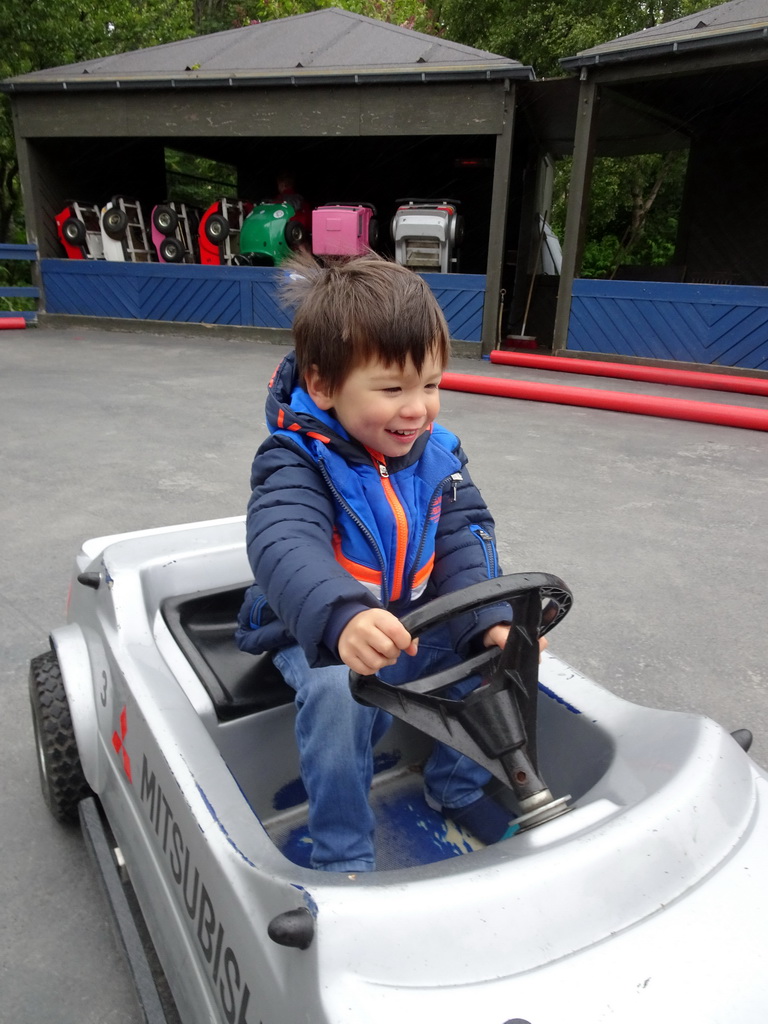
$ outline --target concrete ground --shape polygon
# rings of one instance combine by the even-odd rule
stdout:
[[[40,795],[26,690],[28,661],[47,646],[47,631],[62,623],[73,556],[88,536],[238,514],[246,507],[250,458],[264,435],[263,406],[266,382],[284,349],[241,340],[43,328],[0,332],[1,475],[0,620],[0,758],[4,781],[0,798],[0,1024],[134,1024],[140,1019],[125,967],[111,934],[106,906],[93,878],[78,830],[64,830],[49,818]],[[558,573],[575,591],[575,609],[550,638],[553,652],[617,693],[642,704],[707,714],[731,730],[744,724],[755,731],[754,757],[768,766],[768,638],[765,589],[768,568],[768,433],[444,391],[442,421],[462,436],[473,474],[496,516],[505,571],[540,570]],[[509,368],[455,359],[451,368],[463,372],[768,407],[767,400]]]

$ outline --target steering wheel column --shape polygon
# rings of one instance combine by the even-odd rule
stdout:
[[[498,577],[439,598],[403,617],[402,623],[415,638],[434,626],[465,613],[503,602],[512,607],[512,626],[504,649],[489,648],[457,665],[428,677],[396,686],[387,683],[375,675],[364,676],[350,672],[350,688],[356,700],[382,709],[471,758],[513,791],[521,813],[513,824],[520,832],[566,812],[568,797],[555,799],[539,773],[536,745],[539,638],[555,626],[569,610],[573,600],[570,591],[560,578],[539,572]],[[480,673],[484,683],[458,701],[441,695],[449,687]]]

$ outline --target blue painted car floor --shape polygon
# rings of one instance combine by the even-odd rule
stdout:
[[[376,818],[376,854],[377,870],[389,870],[442,861],[483,847],[479,841],[428,807],[424,799],[422,777],[418,771],[402,770],[384,774],[376,778],[371,794],[371,805]],[[303,867],[310,867],[311,842],[306,821],[306,805],[304,804],[264,824],[272,840],[289,860]]]

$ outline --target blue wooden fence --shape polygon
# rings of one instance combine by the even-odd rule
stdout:
[[[0,262],[7,261],[20,261],[36,262],[38,258],[37,246],[29,244],[0,244]],[[39,299],[39,289],[34,286],[4,286],[0,276],[0,298],[28,298]],[[26,322],[35,322],[37,318],[37,311],[17,311],[0,309],[0,317],[6,318],[13,317],[23,317]]]
[[[568,350],[768,370],[768,288],[756,287],[578,279],[574,281],[567,346]]]
[[[290,318],[278,301],[277,288],[281,273],[279,269],[199,265],[44,259],[41,263],[46,312],[99,317],[280,328],[290,327]],[[485,275],[453,275],[425,274],[425,279],[435,294],[447,318],[452,338],[480,343],[485,285]]]
[[[449,326],[451,337],[457,340],[479,343],[481,341],[486,281],[485,275],[442,274],[423,274],[424,278],[440,304]]]

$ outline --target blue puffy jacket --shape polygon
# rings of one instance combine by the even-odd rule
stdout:
[[[247,518],[247,552],[256,582],[246,593],[236,638],[241,649],[260,654],[298,641],[312,666],[338,663],[337,640],[350,619],[363,610],[383,605],[398,616],[422,601],[499,574],[493,519],[466,469],[466,459],[456,436],[436,424],[405,455],[379,462],[328,413],[319,409],[298,382],[293,353],[282,361],[269,385],[266,412],[271,437],[260,446],[253,463]],[[454,621],[455,648],[462,654],[491,624],[511,619],[510,609],[495,607]]]

